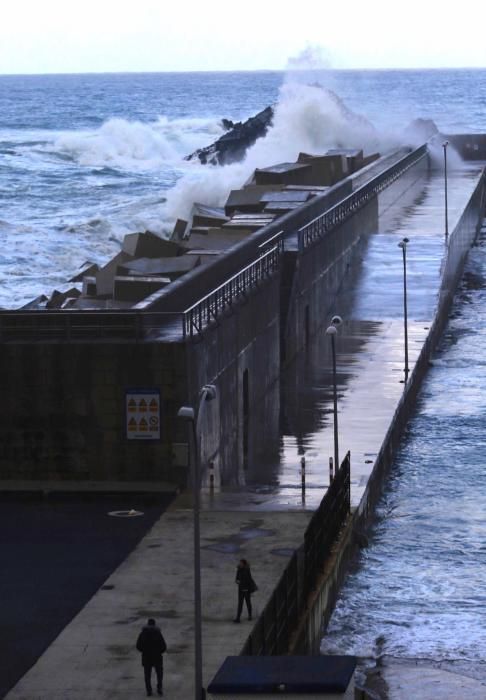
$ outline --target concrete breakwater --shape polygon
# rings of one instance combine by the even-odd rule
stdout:
[[[486,197],[486,177],[483,171],[452,233],[446,241],[440,268],[440,283],[437,288],[435,310],[420,333],[414,336],[414,342],[419,344],[410,375],[406,382],[393,410],[389,413],[389,425],[383,424],[383,435],[378,452],[373,460],[366,460],[372,464],[367,475],[361,477],[361,485],[364,489],[354,489],[352,512],[332,550],[322,560],[321,576],[307,600],[305,611],[290,637],[288,650],[292,653],[318,653],[322,634],[326,627],[333,610],[338,593],[350,561],[357,547],[365,546],[366,538],[365,532],[373,516],[374,508],[381,494],[384,482],[408,419],[415,406],[421,384],[427,372],[434,349],[438,343],[447,320],[455,289],[461,276],[466,256],[477,234],[485,213]]]
[[[345,281],[358,283],[349,293],[341,287],[331,310],[343,314],[341,355],[344,365],[339,381],[341,442],[343,449],[351,449],[351,494],[354,517],[360,525],[372,512],[359,503],[373,505],[373,487],[368,485],[372,470],[379,493],[379,462],[392,459],[384,443],[395,445],[398,438],[397,408],[404,403],[404,385],[398,381],[403,374],[403,321],[401,315],[401,267],[389,264],[392,248],[396,257],[396,244],[411,226],[409,206],[424,189],[429,192],[424,205],[436,222],[432,237],[418,220],[413,241],[417,256],[414,275],[424,300],[422,310],[410,322],[410,364],[418,364],[435,316],[436,301],[450,296],[484,203],[474,198],[463,215],[468,196],[451,201],[451,215],[457,223],[446,248],[442,229],[442,173],[430,180],[423,160],[383,191],[378,205],[383,215],[399,208],[404,226],[395,225],[391,236],[375,233],[362,242],[356,266],[350,258],[351,267]],[[193,644],[191,586],[191,552],[186,543],[191,520],[190,503],[181,497],[126,562],[107,580],[108,592],[101,589],[13,692],[11,698],[64,697],[68,688],[71,697],[132,697],[140,685],[138,662],[133,653],[133,637],[145,614],[153,613],[161,622],[171,645],[166,661],[166,692],[178,700],[186,700],[192,693]],[[286,567],[288,556],[298,548],[322,489],[311,489],[322,471],[322,460],[312,460],[307,444],[309,490],[305,508],[300,501],[300,491],[288,488],[288,474],[279,472],[280,486],[276,490],[228,489],[204,494],[202,530],[204,677],[207,684],[227,654],[237,654],[243,646],[250,626],[230,624],[234,613],[233,562],[242,555],[251,560],[260,591],[255,600],[256,614],[262,613]],[[347,532],[349,547],[339,545],[328,565],[328,601],[317,595],[309,608],[306,627],[295,639],[296,648],[316,648],[326,604],[330,611],[334,591],[356,540],[351,523]],[[323,357],[324,368],[329,366],[329,350],[317,339],[302,356],[308,365],[312,355]],[[375,249],[380,249],[379,273],[385,281],[378,287],[366,283],[366,272],[377,272]],[[66,680],[53,672],[61,659],[77,673]],[[331,423],[324,418],[323,432],[331,433]],[[463,179],[458,174],[453,191],[459,191]],[[382,314],[388,300],[394,313]],[[297,364],[295,385],[302,381]],[[375,305],[370,312],[370,295],[374,295]],[[353,307],[360,312],[346,312]]]
[[[290,360],[321,323],[322,308],[328,308],[360,242],[375,225],[378,214],[376,193],[406,187],[416,161],[426,168],[425,148],[414,153],[404,148],[365,166],[362,153],[331,155],[267,173],[267,177],[309,177],[315,165],[318,174],[331,174],[350,160],[360,160],[358,170],[321,192],[314,192],[312,184],[301,186],[307,200],[264,226],[259,218],[256,231],[245,229],[240,242],[220,247],[210,261],[195,267],[135,304],[108,309],[110,299],[90,298],[86,309],[81,298],[64,308],[0,313],[2,365],[9,368],[0,378],[3,394],[9,397],[3,423],[0,475],[5,486],[30,488],[34,482],[70,482],[75,487],[119,482],[178,487],[186,484],[188,457],[187,437],[183,426],[175,420],[178,405],[197,402],[200,389],[205,383],[217,383],[218,397],[204,430],[203,465],[212,460],[218,484],[225,486],[240,483],[246,464],[257,463],[260,452],[278,439],[278,414],[273,404],[261,411],[271,386],[278,381],[283,357]],[[96,278],[96,293],[115,280],[118,265],[153,249],[180,248],[181,243],[134,235],[127,242],[133,254],[109,262]],[[324,224],[328,233],[309,255],[311,238],[319,233],[319,227],[297,232],[329,209],[330,213]],[[167,264],[190,256],[190,252],[164,259]],[[145,412],[147,398],[154,410],[148,422]],[[258,184],[256,207],[261,207],[261,191]],[[192,236],[221,236],[191,232]]]

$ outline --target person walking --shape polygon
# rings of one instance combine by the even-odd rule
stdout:
[[[163,678],[163,654],[166,650],[167,646],[161,631],[153,618],[149,618],[147,623],[139,634],[136,645],[137,650],[142,654],[141,660],[144,671],[144,676],[147,696],[152,696],[152,690],[151,679],[153,667],[155,670],[157,681],[157,694],[163,696],[162,684]]]
[[[252,620],[252,613],[251,594],[257,590],[257,587],[252,577],[251,570],[248,561],[245,559],[241,559],[237,567],[236,576],[235,580],[238,586],[238,605],[236,618],[232,621],[239,624],[244,601],[246,604],[248,615],[248,619]]]

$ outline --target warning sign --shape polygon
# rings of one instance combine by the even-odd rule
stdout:
[[[160,391],[151,389],[133,389],[126,392],[126,437],[130,440],[156,440],[160,439]]]

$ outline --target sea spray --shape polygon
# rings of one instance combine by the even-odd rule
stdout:
[[[195,145],[200,145],[201,140],[213,136],[217,138],[223,131],[221,124],[215,119],[181,119],[171,120],[161,115],[156,122],[145,123],[117,118],[108,119],[98,130],[67,132],[59,135],[54,142],[53,147],[54,151],[68,156],[81,166],[101,167],[106,166],[115,167],[124,170],[154,170],[168,163],[175,164]]]
[[[168,194],[167,216],[173,219],[177,217],[187,218],[194,202],[203,202],[212,206],[222,206],[231,190],[243,186],[256,168],[263,168],[277,163],[295,161],[301,151],[313,154],[325,153],[329,148],[364,148],[367,152],[385,150],[399,145],[399,138],[392,134],[378,133],[366,119],[352,113],[334,93],[319,86],[302,84],[297,81],[283,83],[280,89],[279,100],[275,106],[273,123],[265,137],[260,139],[248,150],[245,158],[241,163],[218,167],[197,166],[185,174]]]

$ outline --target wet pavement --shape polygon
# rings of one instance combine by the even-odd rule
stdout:
[[[2,563],[2,574],[0,578],[0,647],[2,651],[2,662],[0,668],[0,698],[20,679],[55,638],[100,587],[112,571],[122,562],[168,505],[171,497],[97,496],[83,498],[78,495],[46,498],[13,494],[9,497],[3,496],[0,502],[0,555]],[[143,516],[129,518],[110,516],[110,512],[124,511],[128,508],[143,512]]]
[[[258,614],[286,566],[286,555],[301,543],[303,530],[328,485],[328,457],[333,454],[332,377],[329,338],[319,333],[306,357],[300,357],[288,371],[284,425],[298,428],[286,431],[280,440],[280,459],[270,468],[271,481],[248,484],[248,489],[203,494],[202,547],[204,674],[207,683],[227,654],[238,654],[249,630],[248,624],[232,625],[235,602],[234,567],[241,556],[249,559],[260,590],[255,599]],[[440,172],[429,179],[416,204],[406,206],[391,228],[371,235],[359,266],[352,271],[333,312],[344,316],[336,346],[338,361],[338,399],[340,455],[351,449],[352,503],[357,506],[403,390],[404,349],[402,256],[397,244],[405,235],[411,240],[408,248],[409,276],[409,359],[411,368],[420,350],[435,308],[444,249],[442,179]],[[181,496],[125,562],[109,578],[110,591],[99,591],[9,695],[8,699],[59,698],[131,698],[143,695],[142,672],[133,644],[138,630],[149,614],[160,620],[170,648],[166,658],[166,695],[174,700],[185,700],[192,695],[193,654],[191,512]],[[450,173],[450,224],[452,228],[476,181],[462,173]],[[302,494],[300,462],[304,452],[306,460],[306,491]]]

